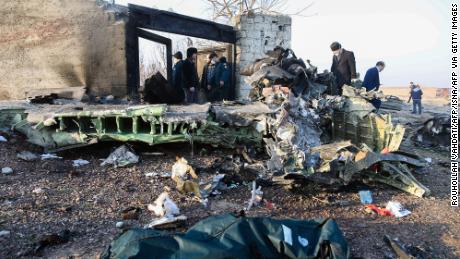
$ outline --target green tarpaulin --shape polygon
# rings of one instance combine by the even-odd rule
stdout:
[[[179,234],[172,234],[152,229],[132,229],[124,233],[111,243],[101,258],[185,258],[189,259],[196,258],[329,258],[349,258],[349,250],[346,240],[334,220],[329,219],[303,220],[286,219],[282,220],[261,217],[257,218],[237,217],[232,214],[226,214],[210,217],[199,222],[185,233]]]

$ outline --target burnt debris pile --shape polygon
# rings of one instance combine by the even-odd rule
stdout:
[[[245,80],[252,88],[249,101],[240,101],[185,105],[89,105],[81,103],[62,105],[10,105],[1,107],[2,126],[11,127],[27,136],[29,142],[36,144],[51,152],[95,144],[102,141],[143,142],[152,145],[181,142],[188,143],[198,143],[234,149],[265,150],[267,160],[261,165],[257,163],[258,177],[281,184],[291,184],[304,180],[337,185],[344,185],[356,180],[382,182],[418,196],[429,194],[428,189],[418,182],[411,173],[412,168],[424,166],[424,162],[415,156],[398,151],[405,130],[403,126],[393,124],[390,115],[376,114],[369,100],[381,97],[379,92],[371,92],[345,85],[342,96],[332,95],[338,91],[333,74],[328,72],[318,73],[318,69],[309,60],[305,62],[296,56],[292,50],[278,47],[242,70]],[[246,161],[252,161],[246,153]]]

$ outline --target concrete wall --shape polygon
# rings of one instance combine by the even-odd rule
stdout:
[[[265,57],[265,51],[272,50],[277,46],[281,46],[285,48],[290,48],[291,42],[291,19],[289,16],[277,15],[253,14],[254,15],[250,15],[239,16],[235,21],[235,29],[237,30],[236,59],[236,72],[237,76],[236,89],[237,98],[242,99],[247,99],[251,87],[244,82],[245,76],[239,76],[239,70],[251,63],[256,59]]]
[[[15,0],[1,2],[0,11],[0,99],[19,99],[24,98],[24,94],[28,89],[57,88],[77,86],[88,86],[90,94],[101,95],[112,94],[119,97],[126,93],[126,70],[124,22],[116,17],[113,12],[104,11],[95,0]]]

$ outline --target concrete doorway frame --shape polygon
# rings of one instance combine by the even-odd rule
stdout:
[[[232,89],[234,89],[235,80],[236,40],[236,32],[233,27],[210,21],[161,10],[132,4],[128,4],[128,21],[126,24],[126,49],[128,94],[130,97],[137,96],[140,83],[139,64],[139,37],[166,45],[167,53],[167,78],[170,83],[172,72],[172,62],[171,58],[172,54],[171,41],[170,39],[145,30],[145,29],[165,32],[232,44],[233,50],[233,55],[231,63],[232,67]]]

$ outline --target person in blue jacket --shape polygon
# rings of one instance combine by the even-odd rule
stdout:
[[[408,102],[409,103],[412,98],[413,105],[412,114],[417,114],[415,113],[421,114],[422,110],[422,103],[421,103],[423,92],[418,84],[416,85],[411,84],[411,88],[410,95]],[[417,113],[417,109],[418,107],[418,111]]]
[[[226,57],[220,57],[219,62],[216,67],[215,76],[214,74],[215,85],[217,85],[217,88],[214,96],[216,101],[221,101],[225,98],[228,98],[230,89],[231,79],[231,70],[230,66],[227,62]]]
[[[380,85],[379,73],[385,68],[385,63],[382,61],[377,61],[376,66],[369,69],[368,69],[366,73],[363,81],[362,86],[366,88],[366,91],[370,91],[374,90],[378,92]],[[381,100],[376,98],[375,98],[371,100],[371,102],[377,110],[379,109],[381,104]]]

